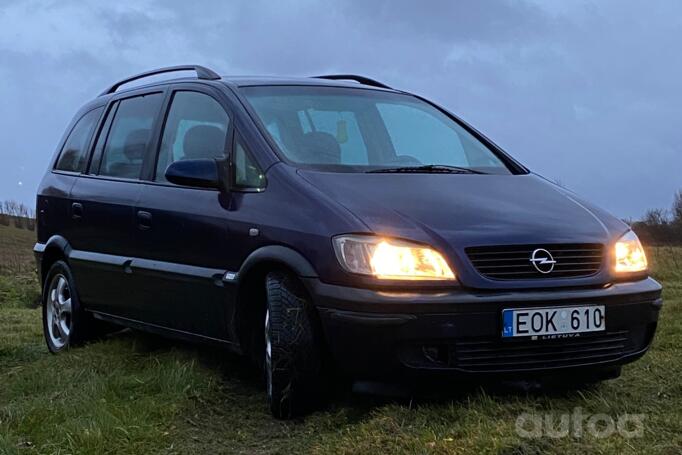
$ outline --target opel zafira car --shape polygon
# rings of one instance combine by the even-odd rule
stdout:
[[[355,380],[398,379],[433,373],[457,377],[564,376],[593,381],[619,376],[621,365],[641,357],[652,343],[662,302],[660,285],[647,274],[647,260],[639,240],[626,224],[565,189],[528,170],[474,128],[431,101],[358,75],[333,75],[307,78],[221,77],[206,67],[191,65],[154,70],[119,81],[80,109],[68,127],[37,192],[38,237],[35,249],[43,291],[44,334],[49,350],[56,353],[98,335],[114,324],[184,339],[211,342],[245,355],[263,368],[269,405],[274,416],[284,418],[302,414],[320,404],[329,368]],[[145,78],[174,72],[176,77],[150,81]]]

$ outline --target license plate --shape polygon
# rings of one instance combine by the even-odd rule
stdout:
[[[605,330],[605,306],[594,306],[510,309],[504,309],[502,313],[503,327],[502,338],[523,337],[532,337],[582,333],[589,332],[596,332]]]

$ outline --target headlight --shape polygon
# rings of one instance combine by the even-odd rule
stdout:
[[[334,248],[338,259],[342,266],[349,272],[373,276],[380,279],[409,280],[454,280],[455,276],[442,255],[430,247],[410,242],[373,236],[345,235],[333,238]]]
[[[615,245],[615,272],[620,273],[628,273],[645,271],[648,265],[645,253],[639,239],[633,231],[629,231],[618,240]]]

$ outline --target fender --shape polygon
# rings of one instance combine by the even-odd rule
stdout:
[[[292,269],[298,276],[306,278],[316,278],[318,275],[314,268],[306,258],[298,252],[288,247],[277,245],[269,245],[258,249],[254,251],[245,259],[236,275],[232,279],[239,284],[240,278],[247,276],[249,271],[255,266],[264,262],[278,262]]]
[[[39,282],[42,283],[43,277],[43,261],[45,257],[49,257],[53,255],[58,256],[63,256],[68,259],[70,257],[72,249],[68,241],[63,237],[59,235],[52,235],[45,244],[38,242],[34,245],[33,249],[36,259]]]
[[[280,264],[290,269],[299,277],[310,278],[316,278],[318,274],[308,260],[301,254],[293,249],[280,245],[268,245],[255,250],[244,260],[238,272],[227,272],[222,280],[234,284],[236,288],[234,311],[228,318],[229,329],[234,340],[238,340],[241,349],[247,349],[241,352],[248,352],[249,346],[254,345],[252,329],[255,318],[259,317],[258,309],[249,304],[251,300],[241,298],[242,294],[248,291],[252,284],[249,277],[258,272],[259,265]],[[307,280],[302,280],[305,285]]]
[[[63,236],[57,235],[52,235],[44,245],[37,243],[34,248],[34,252],[38,252],[39,246],[42,246],[44,251],[54,248],[58,249],[61,252],[68,258],[70,254],[72,249],[69,243]]]

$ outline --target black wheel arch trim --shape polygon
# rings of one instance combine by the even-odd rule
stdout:
[[[65,257],[69,256],[72,249],[69,243],[63,236],[57,235],[52,235],[45,243],[37,242],[34,246],[33,250],[35,254],[43,254],[49,249],[55,248],[59,250]]]
[[[280,245],[269,245],[260,248],[252,252],[244,261],[234,279],[239,283],[241,277],[248,275],[248,272],[256,266],[265,262],[274,262],[279,263],[289,268],[300,277],[305,278],[317,278],[318,275],[311,263],[301,254],[294,249]]]
[[[43,261],[46,255],[51,251],[57,251],[57,256],[61,256],[68,260],[71,254],[72,249],[68,241],[63,237],[59,235],[53,235],[44,243],[36,242],[33,248],[36,261],[39,283],[43,284],[44,273],[48,270],[44,270]]]

